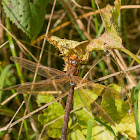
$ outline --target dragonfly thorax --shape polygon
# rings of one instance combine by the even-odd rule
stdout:
[[[74,76],[78,75],[80,66],[80,61],[77,56],[78,55],[72,55],[72,56],[68,58],[67,63],[67,72],[66,73],[70,76]]]

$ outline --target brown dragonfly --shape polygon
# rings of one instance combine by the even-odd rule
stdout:
[[[42,95],[49,94],[54,94],[60,96],[69,91],[65,108],[65,112],[62,130],[62,135],[61,139],[64,140],[66,139],[68,125],[70,112],[73,98],[74,90],[78,90],[77,91],[84,105],[87,110],[91,111],[97,116],[95,117],[99,117],[113,125],[115,125],[114,121],[111,118],[102,108],[96,101],[92,99],[92,98],[88,93],[88,91],[92,92],[98,95],[99,96],[104,96],[110,98],[119,99],[124,97],[119,92],[115,90],[99,84],[95,84],[94,82],[85,80],[80,77],[77,76],[82,63],[78,57],[77,55],[73,55],[68,58],[67,66],[67,71],[66,73],[50,67],[44,66],[22,58],[16,57],[11,57],[10,59],[24,68],[29,70],[33,72],[36,72],[36,68],[38,67],[38,72],[37,70],[38,75],[45,77],[48,80],[43,80],[39,82],[35,83],[27,83],[19,85],[16,89],[18,93],[33,94],[44,94]]]

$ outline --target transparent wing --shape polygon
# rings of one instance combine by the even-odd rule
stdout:
[[[28,60],[22,58],[16,57],[12,57],[14,56],[10,57],[10,59],[16,63],[19,63],[20,66],[24,68],[33,72],[35,72],[37,67],[38,67],[38,73],[37,71],[38,75],[48,78],[55,79],[57,79],[62,78],[67,76],[67,74],[63,72],[56,69],[51,68],[46,66],[44,66],[40,64],[38,66],[38,64]]]
[[[82,101],[84,105],[87,110],[92,112],[95,117],[99,117],[104,120],[108,122],[113,125],[115,125],[114,121],[112,120],[110,116],[106,113],[100,105],[94,100],[93,101],[92,97],[86,92],[87,91],[81,88],[77,89],[77,90],[81,100]]]
[[[92,92],[92,93],[97,95],[100,96],[104,96],[109,98],[118,99],[124,99],[125,97],[125,95],[124,95],[119,92],[115,90],[110,88],[103,85],[98,84],[91,81],[88,81],[76,76],[74,76],[75,81],[77,88],[82,88],[86,90],[88,92]]]
[[[21,93],[30,94],[40,94],[44,95],[53,94],[55,96],[60,96],[60,95],[65,93],[69,91],[70,83],[70,81],[68,77],[62,79],[58,79],[50,80],[51,79],[41,81],[37,83],[27,83],[20,85],[17,89],[16,87],[17,92]]]

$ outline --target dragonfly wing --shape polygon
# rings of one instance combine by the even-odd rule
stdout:
[[[20,66],[24,68],[33,72],[36,72],[37,66],[38,68],[38,72],[37,70],[38,75],[42,76],[47,78],[56,79],[62,78],[67,76],[67,74],[63,72],[53,68],[41,65],[42,64],[38,64],[28,60],[22,58],[16,57],[11,56],[10,59],[16,63],[19,63]]]
[[[81,88],[79,89],[77,89],[79,95],[81,100],[82,101],[84,105],[87,110],[92,112],[95,117],[99,117],[113,125],[115,125],[114,121],[111,119],[111,118],[99,104],[94,100],[93,101],[92,97],[86,92],[87,91]]]
[[[65,93],[69,91],[70,83],[70,81],[68,77],[62,79],[58,79],[50,80],[51,79],[41,81],[37,83],[27,83],[23,84],[16,89],[18,91],[16,92],[27,94],[39,94],[44,95],[53,94],[54,96],[58,96]]]
[[[95,83],[91,81],[85,80],[77,76],[74,76],[75,82],[78,88],[82,88],[86,90],[88,92],[92,92],[92,93],[97,95],[100,96],[104,96],[109,98],[118,99],[124,99],[125,97],[126,96],[117,91],[113,89],[100,84]]]

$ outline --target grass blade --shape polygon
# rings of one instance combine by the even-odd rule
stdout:
[[[88,124],[87,135],[86,140],[91,140],[92,134],[92,128],[94,121],[94,119],[89,119]]]
[[[136,127],[137,139],[140,139],[140,134],[139,123],[140,119],[138,122],[137,109],[138,111],[139,113],[139,108],[137,107],[139,103],[140,104],[138,101],[139,100],[140,101],[138,98],[140,98],[139,94],[140,92],[140,80],[139,82],[135,88],[134,91],[134,109],[135,119]]]

